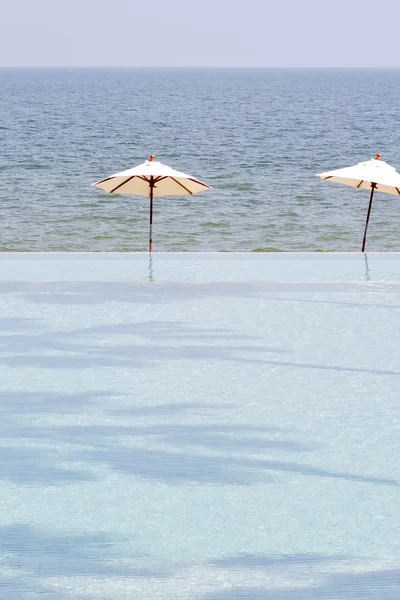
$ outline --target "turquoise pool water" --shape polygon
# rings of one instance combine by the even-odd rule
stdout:
[[[286,257],[242,255],[153,255],[153,281],[148,280],[149,257],[137,255],[4,255],[0,257],[0,406],[2,435],[0,449],[0,599],[103,599],[286,600],[331,599],[398,600],[400,580],[400,461],[399,360],[400,298],[399,255],[370,255],[366,279],[362,255],[290,255]]]
[[[220,281],[228,282],[245,281],[367,281],[400,281],[400,253],[189,253],[101,253],[3,253],[0,262],[0,281],[143,281],[175,281],[179,282],[201,281],[205,282]]]

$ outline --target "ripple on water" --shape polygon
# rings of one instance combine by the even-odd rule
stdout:
[[[261,247],[259,248],[255,248],[251,251],[254,252],[282,252],[282,250],[274,247]]]
[[[202,227],[215,228],[219,228],[225,226],[226,224],[218,222],[213,222],[209,221],[207,222],[203,222],[201,223]]]

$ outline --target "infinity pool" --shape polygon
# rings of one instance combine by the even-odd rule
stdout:
[[[0,600],[72,599],[77,600],[187,599],[200,600],[399,600],[400,583],[400,372],[399,347],[400,315],[400,254],[362,255],[154,255],[150,265],[148,255],[5,255],[0,256],[0,429]]]
[[[152,255],[141,253],[3,253],[0,262],[0,281],[35,281],[170,281],[184,282],[197,281],[209,282],[214,281],[236,282],[257,281],[350,281],[381,281],[400,280],[400,253],[299,253],[153,253]]]

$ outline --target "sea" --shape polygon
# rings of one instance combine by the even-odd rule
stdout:
[[[94,181],[136,165],[155,153],[158,160],[207,182],[214,189],[194,197],[161,198],[156,200],[153,234],[155,252],[343,252],[360,251],[369,193],[321,181],[315,176],[319,172],[346,166],[374,157],[378,151],[393,167],[400,168],[400,69],[351,69],[0,69],[0,250],[34,252],[123,252],[146,251],[148,240],[148,199],[107,194],[90,186]],[[399,250],[400,198],[376,193],[366,250],[379,252]]]

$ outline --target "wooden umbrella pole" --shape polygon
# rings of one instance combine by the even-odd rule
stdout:
[[[152,250],[152,234],[153,214],[153,187],[154,189],[153,177],[151,177],[150,180],[150,218],[149,239],[149,251],[151,254]]]
[[[150,176],[149,184],[150,188],[150,217],[149,238],[149,253],[152,253],[152,235],[153,213],[153,192],[155,185],[155,178],[152,176]],[[157,159],[155,155],[151,155],[149,159],[149,162],[153,162]]]
[[[371,191],[368,210],[366,220],[364,235],[362,245],[362,250],[360,251],[364,252],[366,243],[367,230],[371,212],[372,204],[374,193],[376,187],[376,183],[371,183]]]

